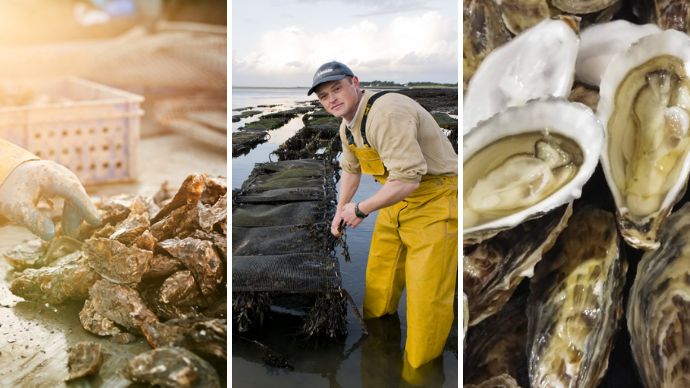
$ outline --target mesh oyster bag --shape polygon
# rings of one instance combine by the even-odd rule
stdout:
[[[233,292],[312,293],[326,292],[339,288],[341,283],[338,263],[334,250],[336,240],[329,232],[331,219],[334,211],[335,191],[334,169],[330,163],[323,160],[303,159],[257,164],[240,189],[233,193],[232,231],[233,253],[232,264]]]

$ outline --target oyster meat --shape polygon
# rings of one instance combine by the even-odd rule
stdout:
[[[545,20],[527,30],[491,52],[479,66],[469,84],[464,99],[463,133],[467,133],[480,122],[487,119],[508,107],[521,105],[532,99],[551,96],[567,97],[573,84],[575,62],[579,44],[574,20],[565,17],[557,20]]]
[[[662,228],[659,234],[661,245],[659,249],[645,253],[638,265],[637,274],[630,291],[627,309],[627,322],[632,352],[642,381],[646,387],[681,387],[690,386],[690,337],[687,332],[690,325],[690,295],[688,291],[690,278],[690,204],[685,204],[682,208],[672,214]]]
[[[622,315],[622,295],[627,267],[626,262],[620,256],[619,239],[613,214],[597,209],[586,207],[576,210],[565,231],[559,236],[555,246],[536,267],[535,274],[530,283],[530,293],[528,301],[528,345],[530,385],[536,387],[597,387],[606,370],[615,332]]]
[[[602,166],[616,205],[619,228],[626,242],[636,248],[647,249],[657,249],[656,233],[674,204],[683,195],[690,170],[690,82],[687,71],[690,60],[690,37],[677,31],[669,30],[641,38],[627,50],[615,56],[602,77],[597,114],[606,131],[606,144],[601,157]]]
[[[465,244],[478,242],[503,230],[512,228],[528,219],[538,217],[579,197],[583,186],[595,170],[603,141],[603,130],[590,109],[581,104],[551,98],[532,101],[522,106],[510,108],[483,122],[463,138],[463,236]]]

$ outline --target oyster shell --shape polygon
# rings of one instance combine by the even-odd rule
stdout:
[[[545,0],[502,0],[499,2],[503,21],[509,31],[516,35],[550,17],[549,3]]]
[[[690,239],[690,203],[685,205],[669,217],[659,233],[661,244],[659,249],[645,253],[638,265],[636,277],[631,288],[627,309],[627,320],[631,341],[631,349],[641,378],[646,387],[684,387],[690,385],[690,336],[687,331],[690,326],[690,297],[688,293],[690,258],[688,251]]]
[[[482,123],[463,138],[463,231],[465,244],[475,243],[494,235],[499,231],[512,228],[528,219],[540,216],[579,197],[582,187],[595,170],[603,141],[603,130],[590,109],[580,104],[554,98],[532,101],[522,106],[510,108]]]
[[[576,23],[573,19],[565,17],[557,20],[545,20],[530,28],[490,53],[479,66],[468,86],[464,99],[463,133],[467,133],[481,121],[487,119],[508,107],[522,105],[532,99],[550,96],[567,97],[573,84],[575,62],[577,55],[579,41],[576,32]]]
[[[551,4],[562,11],[573,14],[588,14],[604,10],[623,0],[551,0]]]
[[[684,32],[690,32],[690,4],[685,0],[654,0],[654,6],[655,18],[658,24],[664,29],[672,29]]]
[[[610,22],[592,25],[581,32],[580,37],[580,44],[575,67],[575,78],[579,81],[594,86],[599,86],[602,76],[613,57],[620,52],[624,51],[633,43],[645,36],[656,33],[661,32],[660,28],[653,24],[639,25],[623,20],[618,20]]]
[[[690,159],[687,154],[690,149],[690,82],[688,78],[690,57],[690,37],[677,31],[668,30],[663,32],[643,37],[627,50],[614,57],[602,78],[597,114],[606,131],[606,144],[601,157],[602,166],[617,207],[617,218],[621,232],[627,243],[636,248],[651,249],[657,248],[656,233],[674,204],[683,194],[690,171]]]
[[[470,80],[485,57],[497,47],[510,39],[510,35],[503,23],[496,5],[493,0],[470,0],[463,2],[463,89],[466,90]]]
[[[559,234],[565,227],[572,212],[572,205],[565,205],[540,218],[525,222],[512,229],[501,232],[494,237],[484,241],[477,245],[465,248],[463,262],[463,292],[467,294],[469,305],[469,326],[473,326],[490,316],[500,311],[523,279],[532,276],[534,267],[542,258],[542,254],[550,249]]]
[[[626,261],[620,259],[619,241],[614,214],[587,207],[576,211],[565,230],[559,237],[554,247],[537,266],[530,284],[530,293],[528,301],[528,336],[530,340],[528,347],[530,383],[535,387],[597,387],[606,370],[615,332],[622,314],[622,295],[627,267]]]
[[[467,339],[463,361],[463,384],[479,384],[495,376],[506,374],[512,376],[524,387],[529,386],[527,366],[527,356],[525,350],[528,322],[526,312],[527,288],[521,288],[499,313],[490,317],[476,326],[470,328],[467,334]]]

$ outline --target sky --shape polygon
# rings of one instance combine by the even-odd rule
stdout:
[[[232,69],[232,86],[286,87],[311,86],[312,75],[320,65],[331,60],[337,60],[347,64],[362,81],[380,80],[402,82],[430,81],[444,83],[458,83],[458,0],[234,0],[232,4],[231,37]]]

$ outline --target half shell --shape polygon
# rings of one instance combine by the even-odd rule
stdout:
[[[621,232],[627,243],[637,248],[654,249],[659,246],[655,235],[675,202],[683,195],[690,170],[690,78],[690,37],[677,31],[668,30],[663,32],[643,37],[627,50],[615,56],[609,65],[602,79],[597,114],[606,131],[606,140],[601,160],[605,175],[616,204],[618,221]]]
[[[579,197],[583,186],[593,173],[597,165],[603,139],[603,130],[590,109],[581,104],[553,98],[532,101],[522,106],[510,108],[481,123],[463,138],[463,206],[464,244],[476,243],[494,235],[500,231],[512,228],[526,220],[538,217]]]
[[[576,22],[568,18],[553,20],[544,20],[493,51],[483,61],[470,81],[464,99],[463,133],[466,133],[481,121],[485,120],[508,107],[522,105],[532,99],[549,96],[566,97],[570,91],[573,82],[575,61],[577,56],[579,42],[576,32]]]

